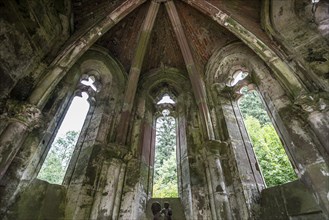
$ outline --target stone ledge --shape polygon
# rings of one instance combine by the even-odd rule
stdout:
[[[316,202],[316,198],[311,193],[299,180],[291,182],[281,185],[265,189],[261,193],[261,219],[274,219],[278,220],[285,219],[290,219],[297,216],[303,219],[314,219],[314,215],[316,215],[316,219],[321,220],[325,218],[320,208]]]

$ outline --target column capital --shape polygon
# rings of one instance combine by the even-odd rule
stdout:
[[[327,112],[329,109],[329,93],[327,92],[318,92],[316,93],[312,93],[302,94],[296,98],[296,100],[294,102],[295,107],[302,109],[304,112],[305,113],[311,113],[316,111],[319,112]]]
[[[40,126],[42,117],[42,113],[41,110],[34,105],[27,103],[21,102],[14,100],[7,100],[5,107],[5,111],[3,115],[2,116],[8,120],[11,121],[16,121],[21,123],[28,127],[30,129],[32,129]]]

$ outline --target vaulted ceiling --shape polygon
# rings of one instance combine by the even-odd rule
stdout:
[[[184,1],[176,0],[174,2],[189,46],[193,56],[196,65],[203,68],[214,51],[234,41],[240,40],[208,16],[192,7]],[[153,69],[164,65],[177,68],[185,72],[186,65],[172,24],[164,4],[161,4],[157,13],[155,21],[146,50],[144,60],[141,69],[141,75]],[[147,1],[133,11],[100,38],[96,43],[98,45],[108,49],[110,55],[119,60],[127,72],[129,72],[138,42],[138,38],[140,34],[142,25],[152,1]],[[210,4],[224,11],[233,17],[243,25],[259,35],[263,35],[260,25],[260,0],[251,0],[247,1],[241,0],[209,0],[207,1],[195,1],[199,4]],[[73,0],[74,27],[76,31],[96,22],[101,18],[113,11],[125,1],[123,0],[96,0],[92,1],[80,0]],[[155,2],[163,2],[159,0]]]

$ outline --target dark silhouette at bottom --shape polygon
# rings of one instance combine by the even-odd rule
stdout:
[[[169,203],[167,202],[164,203],[164,207],[165,208],[161,209],[161,206],[159,202],[154,202],[151,207],[151,208],[153,215],[153,220],[162,220],[160,219],[168,220],[172,220],[172,209],[170,207]],[[163,217],[165,218],[162,218]]]
[[[153,220],[160,220],[161,218],[161,212],[160,214],[161,210],[161,206],[159,202],[154,202],[151,207],[152,212],[154,217],[153,216]]]
[[[168,202],[166,202],[164,204],[164,208],[161,210],[161,214],[164,214],[164,220],[172,220],[172,209],[168,206],[170,206]]]

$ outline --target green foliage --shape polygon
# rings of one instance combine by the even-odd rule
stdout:
[[[259,162],[266,183],[268,187],[274,186],[276,185],[285,183],[296,179],[296,175],[292,167],[283,147],[279,138],[272,124],[265,124],[263,127],[257,119],[251,116],[247,116],[245,122],[248,132],[253,144],[255,153]]]
[[[43,165],[38,175],[38,178],[55,184],[61,184],[64,178],[66,171],[68,165],[70,160],[73,153],[74,148],[76,144],[79,132],[75,131],[68,131],[64,137],[56,137],[45,160]]]
[[[248,92],[246,89],[242,89],[243,99],[242,97],[239,103],[240,110],[242,113],[244,117],[248,115],[258,119],[262,126],[263,125],[271,122],[260,98],[257,92],[258,91],[252,91]]]
[[[248,93],[240,100],[240,108],[244,118],[246,127],[249,135],[253,144],[254,149],[267,186],[269,187],[288,182],[296,179],[296,175],[287,156],[280,140],[265,110],[257,92],[253,90],[252,94]]]
[[[176,137],[175,118],[168,116],[164,116],[157,119],[156,143],[154,173],[153,197],[161,198],[178,197],[177,184],[177,175],[176,152]]]

